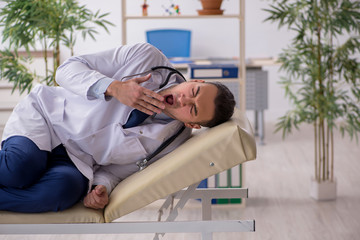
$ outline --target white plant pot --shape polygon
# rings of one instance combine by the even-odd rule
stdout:
[[[336,198],[336,180],[332,181],[334,182],[329,181],[325,181],[319,182],[314,179],[316,178],[313,178],[311,179],[310,196],[313,198],[320,201],[327,200],[335,200]]]

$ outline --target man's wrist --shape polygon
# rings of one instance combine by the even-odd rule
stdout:
[[[115,89],[119,87],[118,86],[122,84],[120,81],[114,81],[110,83],[107,88],[104,94],[106,95],[104,96],[113,97],[114,95]]]
[[[89,96],[94,97],[98,99],[106,99],[107,101],[105,93],[110,84],[115,80],[111,78],[104,78],[99,80],[89,88],[88,95]]]

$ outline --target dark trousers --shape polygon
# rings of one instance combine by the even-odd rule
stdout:
[[[2,148],[0,151],[0,210],[4,210],[18,212],[37,212],[58,211],[66,209],[74,205],[84,197],[88,188],[88,180],[82,175],[69,158],[64,147],[61,144],[50,152],[40,150],[30,139],[22,136],[15,136],[9,138],[2,143]]]

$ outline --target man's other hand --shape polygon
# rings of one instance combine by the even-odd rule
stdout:
[[[84,206],[89,208],[98,209],[103,209],[108,203],[108,195],[106,187],[103,185],[97,185],[91,192],[87,194],[87,195],[84,199]]]
[[[161,113],[163,108],[165,108],[164,99],[162,96],[154,92],[139,85],[139,84],[148,80],[151,78],[151,74],[141,77],[131,79],[124,82],[118,81],[113,81],[108,87],[104,95],[115,97],[117,100],[126,105],[137,109],[151,116],[154,113]]]

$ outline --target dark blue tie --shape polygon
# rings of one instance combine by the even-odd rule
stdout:
[[[147,114],[136,109],[134,109],[131,113],[128,119],[128,120],[124,126],[123,124],[123,128],[129,128],[137,126],[143,122],[146,118],[150,116],[150,115]]]

